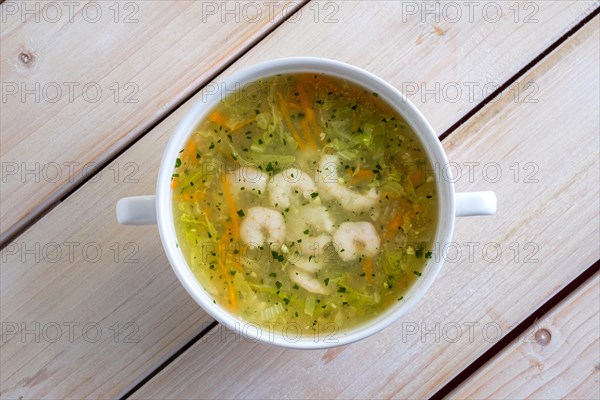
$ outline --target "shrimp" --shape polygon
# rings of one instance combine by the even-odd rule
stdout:
[[[305,206],[300,209],[300,217],[303,230],[307,228],[313,230],[326,232],[331,234],[335,229],[335,224],[328,211],[326,206],[310,204]]]
[[[320,259],[324,253],[324,249],[332,240],[331,236],[324,234],[316,236],[305,236],[300,243],[298,243],[299,248],[301,255],[308,257],[312,255],[315,258]]]
[[[338,157],[334,155],[324,155],[321,160],[319,167],[319,178],[317,183],[320,195],[327,200],[336,200],[344,208],[349,211],[358,212],[367,210],[374,207],[379,199],[375,188],[370,189],[365,195],[352,190],[340,183],[340,179],[337,172],[339,163]]]
[[[293,193],[299,194],[305,199],[311,199],[313,193],[317,193],[317,188],[315,183],[311,177],[306,173],[298,169],[293,168],[289,168],[274,176],[271,182],[269,182],[269,187],[270,199],[273,206],[282,209],[286,209],[290,207]]]
[[[247,213],[240,226],[240,236],[242,240],[252,248],[265,243],[283,243],[286,235],[286,227],[284,219],[280,212],[264,207],[253,207],[248,209]]]
[[[317,259],[313,257],[300,257],[299,259],[294,261],[293,264],[300,269],[307,272],[316,272],[320,270],[322,266],[318,260],[319,259]]]
[[[293,247],[295,250],[290,259],[290,262],[301,269],[306,271],[315,272],[321,269],[323,263],[326,259],[325,247],[331,243],[331,236],[327,235],[320,235],[318,236],[306,236],[299,242],[297,241],[292,243]],[[290,250],[286,247],[288,251]]]
[[[318,236],[321,233],[327,233],[326,239],[330,240],[330,236],[335,230],[336,226],[326,207],[312,204],[300,207],[292,208],[286,213],[287,233],[287,239],[291,242],[295,242],[300,238],[302,246],[306,243],[314,244],[314,235]]]
[[[267,184],[267,178],[265,173],[255,168],[247,166],[236,169],[233,173],[235,177],[231,185],[234,191],[239,195],[240,193],[249,192],[254,193],[259,195],[265,192]]]
[[[327,295],[330,291],[325,285],[314,277],[312,273],[295,268],[291,268],[289,272],[290,279],[294,282],[308,291],[316,294]]]
[[[352,261],[362,256],[373,257],[378,253],[380,246],[380,239],[373,225],[368,222],[343,222],[333,236],[333,241],[339,256],[344,261]]]

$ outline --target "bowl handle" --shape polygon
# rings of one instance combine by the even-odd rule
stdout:
[[[491,191],[485,191],[481,192],[471,192],[455,193],[455,216],[460,217],[465,216],[492,215],[496,213],[497,205],[497,201],[495,193]]]
[[[116,205],[116,215],[119,223],[125,225],[142,225],[157,224],[156,208],[156,196],[152,195],[147,196],[140,196],[123,198],[118,201]]]

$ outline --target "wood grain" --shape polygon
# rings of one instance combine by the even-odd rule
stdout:
[[[454,241],[463,254],[455,261],[456,252],[450,256],[435,284],[418,306],[385,331],[359,343],[324,351],[291,351],[245,341],[240,337],[223,334],[220,326],[192,347],[139,390],[133,398],[187,398],[199,395],[209,398],[425,398],[433,394],[557,291],[599,258],[599,211],[596,205],[599,194],[598,132],[599,128],[599,21],[597,17],[443,142],[450,159],[462,165],[479,162],[481,168],[472,180],[464,173],[456,184],[458,190],[493,189],[499,197],[498,214],[492,218],[461,219],[457,221]],[[531,81],[539,88],[537,102],[515,99],[515,93],[521,93]],[[523,167],[528,161],[537,166],[535,173],[514,178],[510,169],[517,162]],[[491,170],[483,177],[481,173],[485,164],[497,163],[504,175],[496,182]],[[503,251],[497,260],[495,251],[482,252],[493,247]],[[518,259],[511,248],[519,249]],[[469,247],[476,250],[470,258]]]
[[[89,169],[105,162],[163,117],[179,103],[205,84],[221,69],[249,48],[287,14],[300,6],[289,2],[253,2],[250,8],[242,2],[208,2],[154,0],[118,2],[54,2],[55,6],[39,1],[30,3],[9,1],[1,5],[2,21],[0,55],[2,90],[0,129],[2,175],[0,240],[16,230],[89,176]]]
[[[201,92],[162,122],[92,180],[58,206],[2,252],[0,309],[3,326],[3,338],[0,348],[0,390],[2,397],[113,397],[129,389],[206,327],[210,320],[193,302],[178,283],[163,254],[155,227],[118,227],[114,217],[114,205],[120,197],[153,193],[160,158],[167,139],[180,119],[201,96]],[[399,87],[405,82],[431,83],[474,82],[481,87],[489,82],[503,83],[588,13],[597,4],[592,2],[541,2],[537,24],[520,25],[507,18],[496,24],[488,24],[480,18],[473,22],[463,19],[456,23],[420,23],[420,16],[413,16],[402,24],[397,2],[378,2],[377,8],[366,2],[342,2],[337,15],[338,23],[315,22],[314,15],[306,10],[298,21],[286,23],[225,72],[224,77],[236,70],[265,59],[291,55],[319,55],[350,62],[370,70]],[[390,378],[387,387],[394,388],[415,378],[404,372],[383,372],[378,379],[348,375],[341,362],[348,360],[366,369],[376,360],[389,362],[400,353],[416,361],[423,356],[405,344],[399,344],[389,333],[348,348],[327,353],[329,369],[326,377],[310,375],[325,370],[317,353],[286,352],[276,349],[258,347],[260,353],[252,353],[254,346],[242,343],[231,349],[205,345],[206,353],[190,361],[200,368],[221,365],[250,352],[243,366],[236,365],[225,380],[215,370],[210,382],[200,379],[204,387],[181,386],[194,398],[201,391],[209,396],[219,388],[236,392],[248,384],[247,396],[262,397],[249,379],[248,367],[260,371],[273,363],[272,378],[256,382],[275,385],[271,396],[285,395],[285,389],[277,379],[277,369],[315,367],[293,377],[285,377],[291,384],[288,396],[324,397],[360,395],[361,391],[344,392],[345,385],[355,382],[367,391],[385,377]],[[420,305],[419,323],[427,315],[427,323],[431,324],[462,303],[463,296],[481,283],[474,269],[448,264],[439,283],[455,275],[458,282],[446,289],[440,284],[427,303]],[[483,94],[457,102],[424,100],[417,92],[411,96],[440,133],[476,106]],[[490,232],[482,234],[480,221],[461,221],[456,238],[486,240],[507,221],[523,216],[516,213],[488,221]],[[40,322],[40,330],[54,322],[62,326],[69,321],[80,324],[72,339],[67,335],[53,342],[20,333]],[[325,378],[336,381],[325,392],[302,392],[304,375],[316,381]],[[122,327],[131,322],[138,329],[132,338],[139,341],[127,344],[123,331],[115,340],[112,328],[116,322]],[[44,248],[55,242],[67,250],[72,242],[79,242],[72,259],[65,249],[56,262],[52,252],[44,256]],[[83,325],[90,322],[100,324],[104,333],[96,344],[83,334]],[[96,243],[102,250],[103,257],[97,261],[82,250],[89,243]],[[485,291],[472,298],[468,305],[485,316],[489,307],[472,307],[485,299]],[[588,261],[589,254],[579,253],[571,268]],[[461,183],[460,189],[486,189],[479,180],[470,186]],[[463,286],[467,288],[457,299],[454,291]],[[443,27],[444,35],[437,35],[433,25]],[[17,334],[10,334],[4,326],[13,328],[18,325]],[[121,249],[115,261],[114,243]],[[136,249],[132,263],[124,261]],[[222,340],[212,335],[206,344]],[[488,137],[490,133],[482,130],[477,136]],[[475,355],[470,353],[462,355],[466,360]],[[29,252],[38,243],[40,250]],[[446,302],[450,308],[439,309]],[[225,340],[236,341],[229,334]],[[227,387],[236,378],[238,383]]]
[[[470,399],[493,398],[516,399],[534,398],[555,399],[596,399],[600,397],[600,276],[596,274],[546,315],[535,323],[533,327],[514,341],[448,396],[453,399]]]

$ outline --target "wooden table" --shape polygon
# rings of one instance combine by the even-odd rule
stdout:
[[[90,1],[74,2],[6,1],[0,5],[1,126],[1,289],[0,397],[5,398],[361,398],[415,398],[447,396],[453,398],[596,398],[600,396],[599,242],[600,22],[598,1],[507,1],[485,2],[420,1],[204,2],[162,1]],[[458,174],[457,191],[492,190],[498,194],[498,214],[492,218],[457,219],[453,251],[428,295],[397,323],[365,341],[324,351],[293,351],[250,342],[223,329],[188,296],[173,274],[161,247],[156,227],[126,227],[116,224],[114,205],[120,197],[153,193],[162,150],[176,124],[205,91],[211,81],[266,59],[305,55],[327,57],[357,65],[384,78],[405,93],[430,120]]]

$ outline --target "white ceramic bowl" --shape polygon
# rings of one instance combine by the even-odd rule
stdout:
[[[410,125],[420,139],[432,165],[436,165],[437,191],[439,197],[438,224],[434,239],[442,250],[452,237],[455,216],[480,215],[490,215],[496,212],[496,198],[493,192],[455,193],[453,181],[446,156],[436,134],[422,114],[405,96],[387,82],[364,70],[338,61],[319,58],[302,57],[272,60],[249,67],[214,85],[215,90],[204,94],[179,124],[169,141],[161,163],[155,196],[143,196],[120,199],[116,208],[118,222],[133,225],[157,223],[165,252],[180,282],[199,305],[217,320],[229,328],[248,338],[295,349],[314,349],[331,347],[350,343],[367,337],[381,330],[395,321],[422,298],[435,279],[442,266],[445,254],[428,259],[421,276],[399,302],[374,319],[352,329],[338,332],[329,328],[313,336],[298,338],[267,331],[240,319],[218,304],[208,295],[190,269],[177,243],[172,210],[171,177],[178,153],[183,148],[193,130],[222,97],[260,79],[278,74],[303,72],[322,73],[340,77],[379,94],[380,98],[398,111]]]

